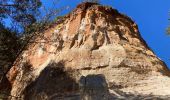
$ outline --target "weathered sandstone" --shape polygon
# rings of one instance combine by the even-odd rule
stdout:
[[[20,59],[16,60],[16,65],[12,67],[7,76],[9,81],[11,82],[12,87],[10,94],[16,97],[9,97],[9,99],[14,100],[22,99],[27,100],[101,100],[128,99],[158,98],[167,99],[170,94],[170,82],[169,71],[165,64],[159,59],[147,45],[140,35],[137,25],[130,18],[125,15],[121,14],[116,10],[112,8],[98,5],[93,3],[84,3],[77,6],[77,8],[69,14],[63,17],[62,21],[58,22],[40,34],[28,48],[29,49],[24,51]]]

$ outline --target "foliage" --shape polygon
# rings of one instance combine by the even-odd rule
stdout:
[[[10,69],[14,63],[16,59],[17,58],[21,55],[24,50],[26,50],[29,43],[34,42],[34,37],[39,36],[41,35],[42,31],[46,29],[47,27],[51,25],[55,17],[63,10],[65,10],[65,8],[54,9],[46,9],[47,12],[44,13],[42,10],[40,13],[39,8],[43,6],[42,5],[40,0],[0,0],[0,74],[2,78],[6,77],[6,74]],[[7,28],[4,24],[3,26],[3,21],[4,19],[8,19],[12,20],[13,24],[9,27]],[[16,30],[20,30],[21,29],[23,30],[21,34],[21,32],[17,32]],[[12,27],[11,26],[17,27],[16,28],[16,29]],[[55,19],[60,19],[60,17],[59,17]],[[0,81],[0,86],[1,84],[1,79]],[[1,98],[1,93],[0,95],[0,100]]]
[[[100,3],[100,0],[81,0],[84,2],[91,2],[96,3]]]
[[[3,69],[4,72],[6,72],[9,67],[14,61],[16,57],[18,50],[19,47],[20,49],[20,45],[18,41],[18,37],[16,36],[15,32],[13,32],[9,29],[5,27],[1,24],[0,25],[0,68]]]
[[[39,8],[41,7],[41,3],[40,0],[1,0],[0,3],[0,18],[1,20],[7,18],[9,18],[23,27],[25,27],[35,22],[36,22],[36,17],[39,12]]]
[[[170,27],[168,27],[166,31],[167,31],[168,34],[170,34]]]
[[[54,19],[54,23],[55,22],[59,20],[62,20],[64,16],[58,16]]]
[[[167,31],[167,34],[170,34],[170,26],[169,26],[166,31]],[[170,20],[169,18],[168,20]]]
[[[46,27],[50,25],[52,21],[51,22],[52,17],[56,16],[58,13],[65,9],[66,8],[58,9],[48,9],[44,8],[47,12],[44,13],[43,11],[39,12],[39,9],[42,5],[40,0],[1,0],[0,3],[0,68],[6,73],[9,69],[7,68],[11,67],[16,58],[21,54],[23,50],[25,50],[30,41],[34,37],[40,34]],[[6,27],[1,23],[3,23],[3,19],[9,18],[10,17],[13,22],[14,20],[14,23],[20,24],[21,27],[17,27],[17,31],[18,30],[22,27],[23,31],[22,33],[19,33],[14,30],[14,28],[10,28],[10,29]],[[40,14],[39,16],[37,15]],[[16,25],[11,25],[14,26]],[[4,69],[5,67],[5,71]]]

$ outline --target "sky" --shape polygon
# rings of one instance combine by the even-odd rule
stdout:
[[[169,11],[170,13],[170,0],[101,0],[101,4],[110,6],[116,9],[120,12],[125,14],[133,19],[137,24],[139,28],[140,32],[142,36],[149,46],[159,58],[165,62],[169,67],[170,69],[170,35],[169,37],[166,33],[166,29],[170,23],[168,20],[169,17],[170,19]],[[50,0],[42,0],[46,7],[53,7],[51,6],[58,8],[67,6],[71,7],[67,10],[61,13],[63,15],[74,9],[76,6],[76,5],[80,3],[80,0],[62,0],[54,6]]]

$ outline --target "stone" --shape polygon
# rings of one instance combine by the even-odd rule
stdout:
[[[112,8],[103,6],[93,3],[82,3],[73,11],[70,14],[66,15],[60,23],[56,23],[46,30],[41,33],[48,40],[43,40],[43,54],[39,47],[41,45],[42,38],[37,37],[38,42],[30,44],[27,50],[23,51],[23,55],[24,61],[28,62],[30,66],[24,68],[22,59],[17,58],[15,65],[10,70],[7,75],[11,88],[9,93],[13,97],[9,96],[9,100],[18,100],[18,98],[25,100],[97,100],[108,100],[123,99],[127,100],[146,99],[169,99],[170,93],[170,74],[169,70],[163,61],[160,60],[149,47],[143,39],[140,34],[137,26],[132,19]]]

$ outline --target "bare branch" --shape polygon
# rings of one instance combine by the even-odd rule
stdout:
[[[0,4],[0,7],[17,7],[19,5],[13,4]]]

